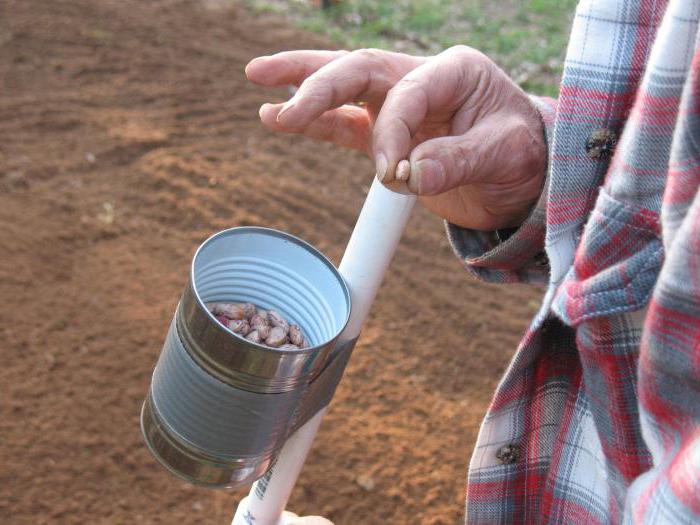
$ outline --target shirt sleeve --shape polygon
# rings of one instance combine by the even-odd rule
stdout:
[[[524,222],[514,231],[503,230],[489,231],[481,231],[464,228],[448,222],[446,226],[448,239],[456,255],[462,262],[468,271],[478,278],[489,282],[502,283],[525,282],[537,284],[547,284],[549,274],[549,264],[544,248],[546,225],[547,179],[538,202]],[[555,118],[557,101],[551,98],[530,96],[530,99],[540,114],[544,126],[546,143],[549,150]]]

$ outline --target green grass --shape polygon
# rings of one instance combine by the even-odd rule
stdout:
[[[424,55],[433,54],[453,45],[464,44],[480,49],[497,62],[527,91],[539,94],[555,95],[560,74],[576,0],[346,0],[326,11],[314,6],[307,0],[243,0],[250,6],[261,11],[282,14],[304,29],[323,34],[349,48],[374,47]]]

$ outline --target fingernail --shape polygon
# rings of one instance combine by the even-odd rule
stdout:
[[[380,153],[375,157],[375,163],[376,175],[379,181],[383,181],[386,175],[388,164],[387,160],[384,154]]]
[[[397,166],[395,176],[396,180],[401,181],[407,181],[410,176],[410,165],[409,161],[405,160],[401,160]]]
[[[259,112],[258,113],[260,118],[262,119],[263,114],[267,108],[267,107],[271,105],[272,104],[266,103],[265,103],[259,108]]]
[[[428,195],[438,193],[443,185],[445,176],[442,164],[431,159],[423,159],[411,165],[410,177],[408,183],[409,189],[415,193],[419,194]]]
[[[257,57],[251,60],[245,67],[245,72],[246,76],[248,76],[250,72],[249,68],[255,64],[257,62],[263,61],[265,59],[269,57],[265,56],[260,56],[262,57]]]
[[[282,116],[295,106],[295,102],[291,100],[286,103],[283,106],[276,118],[277,122],[279,123]]]

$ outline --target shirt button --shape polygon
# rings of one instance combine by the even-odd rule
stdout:
[[[594,130],[589,136],[585,145],[587,156],[594,159],[606,159],[612,155],[617,141],[617,136],[615,132],[609,129],[602,128]]]
[[[534,264],[539,267],[545,267],[549,265],[549,261],[546,252],[542,251],[537,253],[534,257]]]
[[[509,444],[499,448],[496,454],[496,458],[504,465],[513,464],[517,462],[520,456],[520,451],[516,444]]]

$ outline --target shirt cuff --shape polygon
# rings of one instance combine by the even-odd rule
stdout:
[[[504,283],[523,282],[538,284],[547,284],[549,276],[549,264],[544,249],[546,218],[546,190],[544,190],[537,204],[528,217],[517,230],[504,240],[499,231],[481,231],[464,228],[447,222],[446,227],[448,239],[455,253],[469,271],[478,278],[490,282]]]
[[[544,126],[545,139],[546,141],[548,152],[550,149],[550,145],[552,142],[552,138],[556,114],[558,102],[557,100],[550,97],[545,97],[529,95],[530,100],[539,114]]]
[[[546,225],[546,211],[548,178],[546,178],[543,191],[537,203],[527,218],[514,232],[510,230],[482,231],[468,229],[446,222],[446,227],[448,239],[455,253],[469,271],[478,278],[490,282],[502,283],[523,282],[538,284],[547,284],[549,277],[549,264],[544,248]],[[548,150],[551,139],[556,111],[556,100],[550,98],[530,96],[530,100],[538,111],[544,124],[545,138]]]

